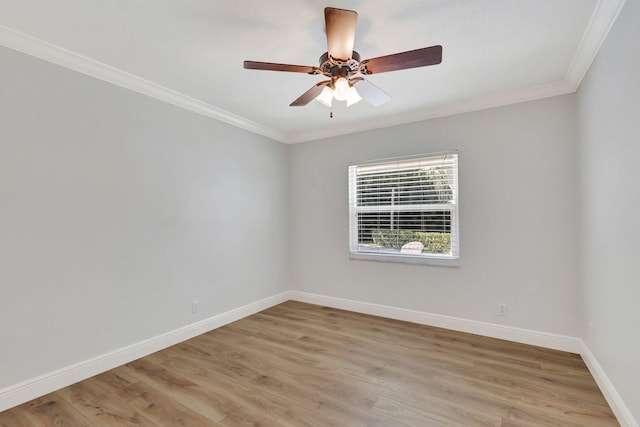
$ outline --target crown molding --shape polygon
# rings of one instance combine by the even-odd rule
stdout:
[[[525,102],[549,97],[562,95],[576,92],[578,88],[627,0],[598,0],[593,13],[563,80],[558,82],[492,95],[480,97],[470,100],[450,104],[403,115],[380,119],[372,121],[328,129],[314,130],[287,135],[283,142],[290,143],[299,143],[380,129],[459,114]]]
[[[597,4],[566,74],[564,79],[571,88],[573,92],[577,91],[579,86],[591,65],[614,24],[624,5],[627,0],[598,0]]]
[[[0,45],[81,73],[128,89],[161,101],[186,109],[262,136],[282,142],[286,139],[285,133],[257,123],[187,95],[79,54],[0,25]]]
[[[377,119],[344,126],[319,129],[289,134],[255,122],[174,90],[136,76],[79,54],[0,25],[0,45],[111,83],[234,126],[265,137],[288,144],[298,143],[369,131],[448,116],[571,93],[576,91],[621,11],[626,0],[599,0],[563,80],[559,82],[508,92],[480,97],[470,100],[449,104],[398,116]]]
[[[356,124],[298,133],[289,135],[284,142],[292,144],[375,130],[433,119],[509,105],[571,93],[575,91],[566,82],[564,81],[534,87],[475,98],[470,100],[439,106],[411,113],[385,118],[378,118],[374,121],[370,121]]]

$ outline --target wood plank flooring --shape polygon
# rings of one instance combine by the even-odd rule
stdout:
[[[257,426],[263,427],[382,426],[619,426],[579,355],[296,302],[289,301],[282,304],[115,369],[0,413],[0,426]]]

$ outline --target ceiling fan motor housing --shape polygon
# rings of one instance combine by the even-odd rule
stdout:
[[[334,76],[334,69],[346,69],[348,74],[355,73],[358,71],[360,64],[360,56],[358,52],[352,51],[352,56],[349,60],[343,61],[337,60],[331,57],[327,51],[319,58],[319,65],[324,74],[328,76]]]

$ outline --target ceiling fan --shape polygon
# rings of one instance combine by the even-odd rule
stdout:
[[[347,107],[364,99],[376,107],[386,102],[392,98],[372,83],[356,74],[367,75],[433,65],[441,63],[442,57],[442,46],[438,45],[364,60],[360,60],[360,55],[353,50],[357,21],[357,12],[349,10],[326,7],[325,12],[325,19],[328,50],[319,59],[319,67],[251,61],[244,61],[244,68],[249,69],[306,73],[313,75],[322,74],[330,79],[319,82],[291,103],[290,106],[305,106],[314,99],[330,107],[333,99],[346,102]]]

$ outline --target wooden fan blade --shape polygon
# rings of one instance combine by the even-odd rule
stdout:
[[[328,53],[331,58],[343,61],[349,60],[352,56],[355,36],[357,23],[357,13],[354,11],[327,7],[325,10],[325,18],[327,39]]]
[[[301,73],[316,74],[321,73],[321,70],[317,67],[274,63],[264,62],[248,61],[244,61],[244,68],[247,69],[263,70],[274,71],[297,72]]]
[[[329,82],[330,81],[325,81],[318,83],[311,88],[290,104],[290,106],[304,106],[306,105],[318,96]]]
[[[442,62],[442,46],[437,45],[420,49],[373,58],[368,60],[362,61],[365,65],[363,74],[374,74],[426,66],[438,64]]]
[[[386,93],[379,88],[375,85],[367,80],[360,78],[356,78],[352,80],[353,84],[356,89],[358,93],[363,99],[369,103],[374,106],[378,106],[389,101],[392,97]]]

